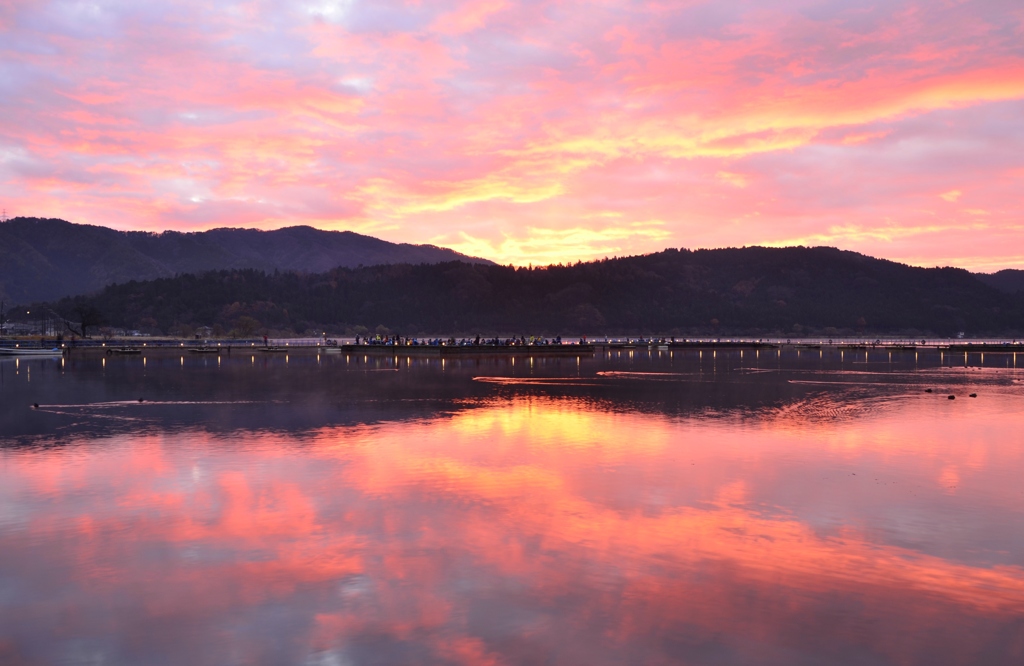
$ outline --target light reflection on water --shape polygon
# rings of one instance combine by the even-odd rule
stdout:
[[[1024,390],[1015,369],[922,367],[911,362],[867,368],[793,362],[755,370],[721,352],[711,373],[704,358],[665,359],[639,352],[623,359],[537,359],[532,369],[499,360],[416,361],[383,373],[390,359],[353,364],[342,358],[203,361],[150,358],[147,363],[71,361],[65,369],[30,360],[2,377],[0,473],[0,663],[307,664],[833,664],[1017,664],[1024,660]]]

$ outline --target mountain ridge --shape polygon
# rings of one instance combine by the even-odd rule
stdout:
[[[1006,293],[1013,294],[1024,291],[1024,270],[1014,269],[1005,269],[997,272],[989,274],[981,273],[975,274],[978,279],[984,283]]]
[[[150,279],[214,270],[248,269],[322,272],[341,266],[407,263],[436,263],[455,260],[491,264],[488,260],[468,256],[438,246],[394,243],[349,231],[326,231],[303,225],[267,231],[223,227],[201,232],[160,231],[120,231],[97,225],[77,224],[54,218],[17,217],[0,224],[0,299],[20,304],[94,292],[114,283]]]

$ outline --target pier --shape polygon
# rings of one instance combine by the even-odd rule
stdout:
[[[347,344],[337,347],[338,353],[375,356],[459,357],[472,356],[568,356],[593,355],[596,347],[590,344],[504,345],[477,344],[467,345],[364,345]]]

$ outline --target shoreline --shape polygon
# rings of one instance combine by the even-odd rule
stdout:
[[[479,356],[573,356],[618,351],[701,351],[849,351],[926,352],[958,353],[1024,353],[1024,341],[996,341],[986,340],[926,341],[922,344],[903,341],[879,341],[755,340],[751,339],[660,341],[603,339],[584,343],[507,345],[472,344],[458,345],[313,344],[306,341],[273,341],[267,346],[250,341],[227,341],[190,344],[173,340],[148,340],[140,344],[137,340],[113,340],[97,343],[48,343],[44,346],[37,341],[0,341],[0,357],[19,357],[12,351],[15,347],[29,352],[59,347],[65,357],[122,356],[153,356],[314,355],[415,356],[420,357]]]

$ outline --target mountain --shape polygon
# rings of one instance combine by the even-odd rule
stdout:
[[[434,263],[460,260],[470,262],[491,263],[431,245],[396,244],[351,232],[324,231],[304,226],[268,231],[249,229],[217,229],[198,233],[120,231],[98,226],[73,224],[62,220],[18,217],[0,224],[0,300],[25,303],[96,291],[111,283],[150,279],[212,270],[249,268],[267,271],[324,272],[339,266],[354,267],[361,265]]]
[[[910,337],[957,334],[1021,336],[1024,331],[1024,296],[1009,295],[985,284],[966,270],[951,268],[918,268],[832,248],[752,248],[709,250],[668,250],[655,254],[539,268],[520,268],[459,262],[335,269],[321,274],[269,273],[253,270],[220,271],[111,286],[96,295],[63,300],[50,306],[70,319],[87,312],[94,323],[166,333],[201,326],[252,333],[256,328],[301,333],[309,330],[348,333],[382,328],[406,334],[552,334],[779,335],[868,335],[899,332]]]
[[[976,274],[977,278],[984,283],[1004,292],[1013,294],[1019,292],[1024,292],[1024,270],[1006,269],[992,274]]]

